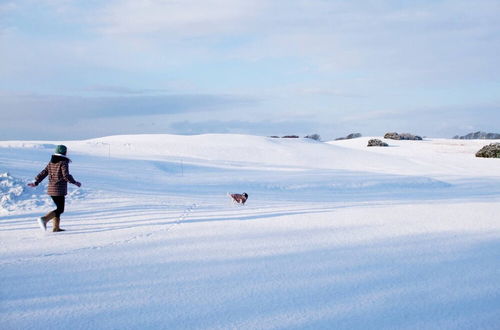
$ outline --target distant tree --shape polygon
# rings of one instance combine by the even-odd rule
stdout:
[[[358,138],[362,136],[361,133],[352,133],[350,134],[345,137],[341,137],[334,139],[337,140],[342,140]]]
[[[295,135],[286,135],[281,138],[299,138],[299,136]]]
[[[320,135],[318,134],[310,134],[312,135],[308,135],[304,137],[307,138],[312,139],[316,141],[320,141],[321,139]]]
[[[352,139],[361,137],[363,135],[360,133],[353,133],[349,134],[346,138],[347,139]]]

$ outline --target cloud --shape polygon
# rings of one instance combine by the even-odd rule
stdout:
[[[303,87],[305,88],[300,88],[295,91],[295,93],[299,94],[308,95],[312,95],[335,96],[349,98],[362,98],[367,96],[359,94],[354,93],[344,90],[331,88],[321,87]]]
[[[166,33],[175,33],[176,37],[197,36],[232,31],[245,23],[250,15],[254,12],[260,1],[224,0],[209,0],[199,1],[195,0],[173,1],[143,1],[127,0],[125,1],[115,1],[101,9],[99,14],[94,18],[99,27],[99,31],[105,34],[116,35],[132,35]]]
[[[84,88],[83,91],[88,92],[100,93],[105,94],[131,95],[158,94],[164,94],[162,95],[168,94],[169,90],[165,89],[156,89],[134,88],[122,86],[100,85],[95,85]]]
[[[58,21],[64,27],[70,26],[73,33],[76,24],[66,23],[71,17],[82,28],[76,39],[63,37],[60,44],[53,38],[36,43],[41,38],[34,38],[36,52],[45,58],[34,62],[39,66],[52,56],[59,63],[74,61],[87,67],[103,67],[123,70],[127,68],[133,72],[168,68],[198,62],[206,63],[228,59],[247,61],[262,61],[279,58],[299,58],[316,74],[328,72],[332,74],[356,72],[376,84],[380,81],[419,85],[433,81],[444,83],[461,79],[494,79],[499,73],[495,54],[500,53],[500,24],[495,15],[500,9],[500,4],[494,1],[478,0],[472,7],[468,1],[410,2],[385,1],[377,2],[316,1],[290,1],[285,5],[278,1],[211,0],[163,1],[144,1],[127,0],[99,3],[84,6],[65,1],[48,1],[51,11],[38,7],[31,9],[29,5],[21,6],[18,12],[37,9],[47,16],[45,20]],[[25,47],[19,47],[18,53],[30,53]],[[58,50],[52,53],[46,50],[47,41],[51,49]],[[51,36],[65,34],[51,31]],[[34,58],[29,58],[25,63],[32,63]],[[8,40],[15,48],[14,40]]]
[[[119,131],[112,124],[119,122],[121,131],[140,132],[134,120],[148,132],[152,118],[166,123],[158,130],[170,129],[189,132],[212,130],[226,130],[269,135],[288,124],[290,130],[299,132],[301,122],[306,134],[317,133],[336,137],[357,131],[367,134],[388,128],[416,131],[431,135],[439,134],[438,122],[454,123],[450,130],[488,123],[471,112],[457,110],[462,105],[499,104],[498,91],[500,40],[499,1],[477,0],[472,7],[468,0],[403,2],[394,0],[365,2],[353,1],[303,1],[227,0],[145,1],[125,0],[78,2],[62,0],[27,1],[21,0],[0,5],[0,42],[3,46],[0,56],[0,90],[10,91],[0,98],[0,119],[21,125],[22,120],[33,120],[67,127],[75,121],[88,125],[100,126],[96,134]],[[498,122],[499,114],[488,117],[490,123]],[[444,111],[426,111],[430,109],[451,109]],[[33,131],[41,126],[33,124]]]
[[[242,107],[257,104],[257,100],[253,98],[227,95],[207,95],[203,94],[179,95],[142,95],[146,90],[133,90],[125,89],[126,94],[139,94],[137,95],[105,96],[101,97],[81,96],[37,95],[27,95],[3,94],[0,100],[0,108],[5,109],[0,115],[0,120],[11,120],[21,118],[35,118],[39,120],[52,120],[58,122],[62,122],[66,120],[76,120],[86,118],[111,117],[121,117],[163,115],[193,112],[207,112],[235,107]],[[119,87],[115,89],[123,92]]]
[[[290,113],[285,116],[275,116],[270,110],[266,116],[258,112],[267,107],[258,100],[249,98],[197,95],[167,95],[153,96],[149,95],[105,97],[29,96],[25,95],[17,98],[5,97],[5,92],[0,99],[0,108],[9,109],[7,100],[19,102],[13,111],[1,111],[0,121],[10,123],[5,125],[0,133],[0,139],[80,139],[119,134],[166,133],[177,134],[230,133],[261,135],[265,136],[295,134],[301,136],[317,133],[326,141],[355,132],[359,132],[366,136],[380,136],[389,131],[407,132],[430,137],[451,137],[458,134],[463,135],[473,131],[480,131],[496,132],[500,126],[500,105],[476,105],[449,107],[416,107],[410,110],[388,110],[332,111],[312,116],[305,113]]]

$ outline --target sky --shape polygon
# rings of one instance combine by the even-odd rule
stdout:
[[[324,141],[356,132],[368,136],[380,136],[389,131],[406,132],[429,137],[450,137],[476,131],[500,132],[500,0],[433,1],[259,0],[141,0],[80,1],[58,0],[0,0],[0,140],[61,140],[82,139],[121,134],[163,133],[178,134],[231,133],[260,135],[319,134]]]

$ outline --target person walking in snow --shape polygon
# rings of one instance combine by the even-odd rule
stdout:
[[[65,230],[60,228],[60,215],[64,212],[65,204],[65,197],[67,194],[67,184],[68,182],[80,187],[81,183],[75,180],[69,172],[69,163],[72,161],[66,157],[67,147],[63,145],[58,145],[48,164],[36,177],[34,182],[27,185],[34,188],[48,176],[49,178],[48,192],[56,206],[56,209],[37,219],[40,226],[43,230],[46,230],[47,223],[51,220],[53,220],[53,232],[59,232]]]

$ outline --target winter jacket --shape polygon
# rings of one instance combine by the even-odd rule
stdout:
[[[69,173],[69,164],[70,160],[66,157],[57,155],[52,155],[51,159],[45,169],[43,170],[36,176],[34,184],[37,185],[42,182],[45,177],[49,176],[48,195],[53,196],[63,196],[67,195],[67,183],[69,182],[73,184],[77,184],[75,180]]]

